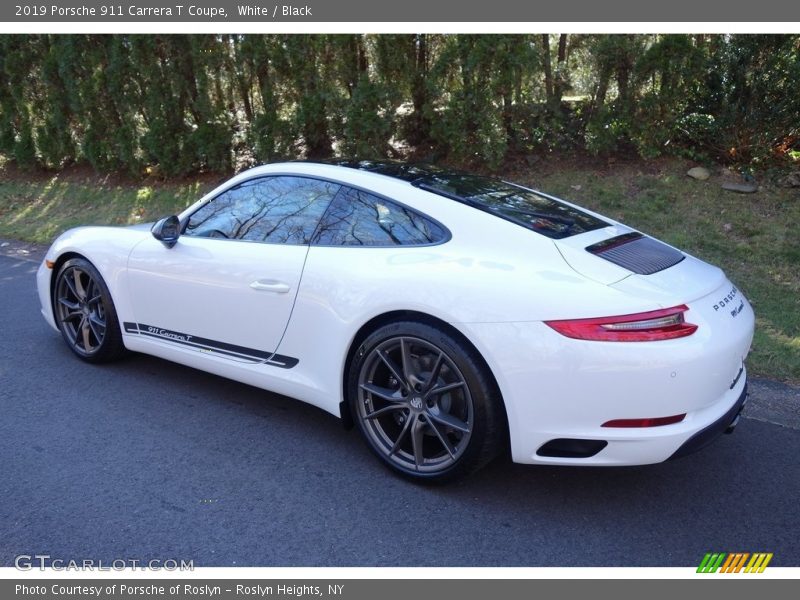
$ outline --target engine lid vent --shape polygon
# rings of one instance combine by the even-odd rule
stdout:
[[[649,275],[667,269],[682,261],[685,257],[681,252],[663,243],[636,232],[631,232],[605,240],[586,247],[588,252],[640,275]]]

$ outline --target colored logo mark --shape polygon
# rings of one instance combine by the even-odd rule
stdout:
[[[773,553],[706,553],[697,570],[698,573],[737,573],[741,572],[748,573],[763,573],[773,557]]]

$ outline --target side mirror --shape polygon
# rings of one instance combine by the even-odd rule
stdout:
[[[180,222],[177,216],[174,215],[163,218],[155,223],[151,229],[152,236],[158,240],[168,248],[172,248],[177,242],[180,235]]]

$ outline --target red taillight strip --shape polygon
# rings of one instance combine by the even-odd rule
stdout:
[[[581,319],[545,321],[546,324],[566,337],[583,340],[632,342],[637,341],[657,341],[685,337],[695,332],[699,326],[684,321],[683,313],[689,310],[685,304],[676,307],[626,315]]]
[[[617,419],[608,421],[603,423],[602,427],[617,428],[639,428],[654,427],[668,425],[680,422],[685,418],[686,413],[665,417],[632,419]]]

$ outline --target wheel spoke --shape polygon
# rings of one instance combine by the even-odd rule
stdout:
[[[377,353],[392,374],[393,377],[404,387],[406,387],[406,383],[404,377],[400,372],[392,359],[384,352],[380,350],[377,350]]]
[[[412,385],[411,378],[413,374],[412,369],[413,368],[412,359],[410,352],[410,348],[405,338],[400,338],[400,344],[402,363],[402,367],[404,380],[409,386]]]
[[[80,334],[83,328],[86,317],[82,312],[80,315],[80,320],[77,325],[76,324],[73,332],[72,328],[65,328],[71,339],[72,344],[79,348],[81,339]]]
[[[106,327],[106,323],[104,319],[102,318],[97,314],[93,312],[92,311],[89,315],[89,319],[95,323],[97,325],[104,328]]]
[[[424,441],[424,437],[423,430],[425,425],[421,417],[417,417],[411,430],[411,438],[415,464],[417,471],[423,465],[424,461],[423,447]]]
[[[92,332],[93,333],[98,344],[101,344],[102,342],[105,330],[105,324],[101,321],[94,315],[90,315],[87,321]],[[97,329],[102,327],[102,332]]]
[[[470,426],[456,417],[448,413],[441,412],[437,414],[431,412],[427,413],[428,418],[433,420],[441,424],[465,433],[470,433]]]
[[[62,297],[57,299],[59,303],[72,311],[80,311],[80,304],[77,302],[72,302],[65,298]]]
[[[69,289],[69,290],[76,299],[80,300],[80,296],[75,286],[73,278],[69,276],[65,276],[63,279]]]
[[[81,329],[82,333],[82,337],[84,348],[87,352],[90,352],[92,348],[90,340],[90,330],[89,323],[88,319],[84,318]]]
[[[394,455],[400,447],[401,444],[405,436],[408,432],[412,424],[416,422],[416,416],[410,416],[406,421],[401,431],[390,450],[389,455],[390,456]]]
[[[448,384],[432,389],[428,393],[428,395],[441,395],[454,389],[462,387],[465,385],[464,381],[460,381]]]
[[[86,297],[86,292],[81,281],[80,275],[81,271],[76,268],[72,271],[75,286],[73,288],[76,292],[77,296],[81,301],[85,301]]]
[[[403,402],[404,400],[398,391],[393,390],[375,385],[371,383],[363,383],[359,386],[367,392],[384,400],[394,403]]]
[[[432,370],[428,381],[425,388],[425,392],[429,392],[435,384],[439,377],[444,361],[444,353],[440,352],[437,358]]]
[[[365,415],[364,419],[373,419],[377,418],[382,415],[402,410],[406,407],[397,404],[393,404],[374,411]]]
[[[89,305],[93,305],[100,301],[102,298],[102,294],[98,294],[87,300],[87,304]]]
[[[455,454],[456,450],[449,441],[444,433],[440,431],[438,426],[436,422],[429,418],[428,421],[431,428],[439,440],[442,445],[451,457],[451,458],[455,458]]]
[[[81,320],[84,316],[83,313],[79,310],[75,310],[77,311],[72,311],[63,316],[61,320],[64,321],[71,321],[77,318],[81,318]]]

